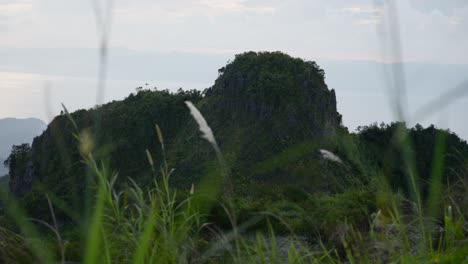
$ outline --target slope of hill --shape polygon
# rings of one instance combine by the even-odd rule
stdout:
[[[151,150],[156,161],[160,161],[162,156],[157,138],[154,133],[154,124],[159,124],[166,138],[167,157],[176,171],[170,180],[178,186],[186,187],[199,180],[215,157],[209,145],[199,138],[197,127],[183,101],[190,100],[199,107],[214,131],[236,181],[254,182],[267,184],[277,181],[289,184],[301,185],[306,189],[320,189],[326,185],[319,182],[321,178],[319,156],[316,151],[320,146],[335,150],[335,136],[341,129],[341,118],[336,109],[335,92],[327,88],[324,79],[324,72],[315,63],[293,58],[280,52],[270,53],[247,52],[236,56],[235,60],[219,71],[219,76],[214,85],[203,93],[195,91],[172,93],[165,91],[141,90],[122,101],[109,103],[94,110],[81,110],[72,114],[81,132],[86,131],[94,134],[94,154],[96,158],[106,160],[111,168],[119,171],[119,182],[125,182],[130,177],[143,185],[152,182],[151,171],[146,159],[145,149]],[[35,139],[32,148],[30,169],[25,169],[26,163],[20,171],[27,171],[29,175],[15,175],[9,180],[15,194],[25,194],[31,187],[36,194],[35,183],[67,201],[81,201],[85,173],[77,146],[77,141],[73,136],[74,128],[66,116],[57,116],[41,136]],[[296,152],[291,159],[283,161],[281,168],[274,160],[279,154],[292,149]],[[297,164],[302,164],[302,170],[297,170]],[[332,172],[328,179],[333,182]]]
[[[311,200],[311,195],[348,193],[353,202],[344,201],[343,208],[353,210],[342,213],[358,222],[366,221],[363,217],[377,206],[372,198],[372,176],[383,174],[390,178],[394,189],[408,191],[406,171],[398,161],[400,150],[394,150],[388,154],[387,150],[393,143],[394,124],[388,127],[368,127],[357,134],[349,133],[341,123],[341,115],[337,112],[335,92],[326,86],[324,73],[316,63],[294,58],[279,52],[248,52],[236,56],[235,60],[219,70],[219,75],[213,86],[203,92],[179,90],[176,94],[165,91],[139,90],[122,101],[111,102],[94,109],[78,111],[70,114],[78,128],[64,115],[56,117],[41,136],[35,138],[31,150],[24,148],[25,153],[19,153],[15,169],[10,178],[9,187],[16,196],[24,197],[24,204],[33,215],[49,216],[45,202],[45,192],[75,209],[82,208],[89,180],[85,165],[81,162],[83,154],[91,149],[95,160],[101,160],[105,166],[118,172],[117,188],[133,179],[141,186],[151,184],[156,176],[148,163],[146,150],[150,151],[157,165],[162,164],[163,156],[154,127],[155,123],[160,126],[165,137],[164,144],[170,168],[176,168],[171,177],[171,184],[183,192],[189,190],[191,185],[210,175],[216,175],[216,157],[211,147],[199,135],[197,124],[193,120],[184,102],[191,101],[199,108],[213,130],[230,171],[238,198],[249,200],[247,208],[266,210],[286,206],[272,201],[292,200],[305,207],[297,209],[299,214],[317,210],[313,205],[319,198]],[[428,148],[435,146],[436,135],[443,134],[450,141],[447,145],[448,153],[459,153],[460,158],[448,160],[447,172],[463,165],[468,155],[467,144],[451,133],[433,128],[428,129],[403,127],[413,138],[417,166],[423,174],[423,181],[427,181],[433,154]],[[313,217],[302,215],[301,225],[316,228],[310,222],[328,215],[323,211]],[[327,160],[328,151],[337,154],[339,163]],[[90,139],[80,147],[75,135]],[[207,178],[215,184],[216,178]],[[336,222],[337,216],[330,216]],[[258,199],[269,196],[268,200]]]
[[[40,135],[44,131],[47,126],[44,122],[35,118],[21,119],[9,118],[0,119],[0,160],[1,164],[0,169],[0,177],[8,173],[7,169],[3,165],[3,161],[9,156],[12,146],[23,143],[31,143],[34,137]]]

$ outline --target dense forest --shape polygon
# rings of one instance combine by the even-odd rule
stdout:
[[[321,243],[336,249],[338,256],[345,258],[347,249],[343,244],[343,237],[352,239],[343,226],[351,226],[366,236],[372,229],[372,215],[390,219],[398,210],[402,215],[413,216],[429,211],[442,227],[446,205],[458,207],[463,216],[468,210],[468,202],[464,195],[467,178],[468,144],[454,133],[431,126],[425,128],[420,125],[411,128],[402,122],[362,126],[352,133],[343,125],[337,109],[335,91],[327,87],[324,72],[315,62],[294,58],[279,52],[247,52],[236,56],[234,60],[218,71],[219,75],[213,86],[203,91],[191,90],[171,91],[139,88],[122,101],[115,101],[91,109],[62,114],[54,119],[43,134],[35,138],[31,146],[26,144],[14,146],[5,164],[10,170],[8,183],[10,195],[30,216],[48,222],[57,220],[71,244],[67,259],[81,260],[83,249],[78,229],[95,198],[94,191],[99,184],[85,161],[95,160],[112,175],[112,187],[127,198],[129,188],[135,184],[144,187],[165,179],[156,168],[172,169],[168,183],[178,193],[177,204],[194,193],[212,192],[211,196],[220,201],[204,211],[205,221],[220,230],[229,230],[233,221],[225,211],[235,214],[235,223],[248,223],[257,212],[268,212],[276,217],[269,220],[260,220],[248,226],[248,232],[273,228],[278,236],[293,233],[317,245]],[[198,125],[185,104],[189,100],[200,110],[213,132],[222,155],[222,167],[218,166],[220,158],[209,143],[200,136]],[[2,216],[0,225],[15,231],[19,228],[11,217]],[[372,257],[386,263],[390,257],[379,253]],[[228,196],[223,188],[227,180],[232,192]],[[211,241],[203,231],[199,239]],[[56,207],[52,216],[48,200]],[[115,258],[126,259],[123,252]]]

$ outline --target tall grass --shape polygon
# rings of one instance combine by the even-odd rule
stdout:
[[[241,235],[246,229],[259,222],[261,217],[256,217],[238,226],[236,222],[230,198],[224,200],[225,204],[221,204],[232,225],[232,230],[227,232],[218,230],[206,221],[206,215],[201,214],[201,208],[206,208],[208,203],[217,203],[210,194],[199,193],[192,187],[188,197],[179,196],[176,190],[170,187],[170,177],[173,171],[169,169],[166,160],[161,161],[160,168],[156,170],[151,151],[147,149],[147,158],[153,172],[154,185],[144,190],[131,180],[131,185],[125,187],[123,191],[117,192],[114,187],[118,175],[112,175],[104,164],[98,165],[91,153],[89,137],[79,136],[78,131],[75,135],[78,140],[84,161],[95,176],[96,192],[92,214],[88,224],[83,263],[202,263],[216,261],[238,263],[249,263],[258,262],[263,263],[291,261],[291,263],[302,263],[311,261],[315,256],[299,243],[292,241],[284,255],[279,254],[274,233],[270,225],[270,233],[266,237],[258,233],[255,237],[249,238]],[[221,152],[208,125],[201,114],[192,103],[186,102],[199,126],[204,138],[211,144],[217,153],[220,166],[225,166]],[[156,124],[156,136],[160,142],[162,154],[165,158],[164,140],[160,128]],[[70,113],[64,109],[70,120],[75,125]],[[211,236],[209,240],[204,240],[202,236]],[[223,188],[225,182],[221,182],[219,188]],[[220,171],[227,172],[226,167]]]
[[[422,204],[421,199],[409,200],[398,193],[394,193],[381,177],[376,177],[372,184],[377,190],[378,199],[383,201],[378,211],[369,217],[370,230],[365,232],[344,221],[338,238],[340,244],[324,244],[318,240],[313,246],[292,233],[286,237],[277,234],[270,220],[285,221],[273,214],[259,214],[242,223],[238,223],[230,200],[217,197],[203,191],[207,188],[193,188],[184,194],[179,194],[177,189],[172,188],[170,179],[173,172],[165,159],[165,148],[163,134],[157,125],[155,136],[159,140],[164,159],[158,163],[153,160],[151,150],[147,150],[147,158],[153,173],[153,185],[142,188],[132,180],[118,191],[115,184],[119,174],[113,173],[105,163],[96,161],[92,154],[93,146],[91,137],[85,133],[80,133],[71,115],[64,109],[76,129],[75,134],[83,160],[93,176],[93,194],[91,212],[84,223],[82,262],[87,263],[374,263],[407,262],[428,263],[434,262],[455,263],[466,261],[467,244],[465,243],[466,221],[462,208],[446,199],[440,200],[443,195],[440,184],[441,167],[443,163],[444,144],[443,137],[438,137],[434,159],[428,204]],[[67,263],[67,242],[62,237],[54,216],[53,206],[48,198],[53,224],[37,220],[55,234],[59,254],[50,247],[38,243],[40,236],[36,228],[14,201],[8,206],[9,212],[21,227],[23,244],[12,244],[24,248],[23,255],[42,263]],[[231,223],[231,230],[221,229],[209,222],[207,206],[211,208],[217,203],[223,208]],[[266,231],[247,231],[264,219],[268,225]],[[208,141],[219,154],[220,166],[225,166],[213,134]],[[437,208],[445,208],[443,226],[437,225]],[[196,111],[195,118],[203,118],[195,106],[188,104],[192,112]],[[410,213],[402,211],[402,204],[412,206]],[[207,132],[208,123],[201,123]],[[217,188],[224,188],[221,180]],[[419,192],[415,180],[414,191]]]
[[[147,150],[147,159],[152,170],[153,184],[143,187],[130,179],[122,188],[115,187],[118,176],[106,163],[96,160],[93,155],[93,136],[81,131],[65,107],[65,111],[74,127],[78,147],[91,177],[89,184],[92,188],[87,192],[88,206],[81,223],[83,251],[81,259],[68,259],[68,241],[64,240],[54,215],[54,208],[57,204],[48,199],[53,223],[48,223],[37,219],[31,220],[17,202],[4,191],[0,192],[7,214],[16,221],[20,236],[0,227],[0,254],[8,261],[48,263],[68,263],[74,261],[92,264],[97,263],[328,263],[459,263],[468,262],[467,219],[465,204],[458,204],[456,186],[463,191],[468,191],[466,169],[459,181],[444,192],[441,180],[444,165],[445,137],[438,134],[434,153],[428,199],[422,199],[411,143],[405,129],[399,129],[394,136],[394,144],[400,148],[408,175],[411,196],[407,197],[392,190],[380,171],[371,169],[367,164],[357,164],[362,168],[368,168],[367,174],[373,175],[371,184],[376,193],[377,211],[367,216],[369,229],[363,231],[343,219],[337,229],[337,243],[326,243],[319,238],[312,245],[291,231],[288,236],[279,235],[271,221],[276,221],[288,227],[287,221],[270,212],[259,213],[245,221],[239,222],[233,199],[233,182],[213,132],[202,115],[192,103],[187,102],[188,109],[198,124],[203,136],[214,149],[218,159],[222,180],[213,186],[213,182],[193,183],[190,190],[177,190],[171,186],[172,169],[168,165],[163,135],[158,125],[155,130],[163,155],[163,160],[155,161],[152,156],[152,150]],[[97,104],[101,103],[104,96],[107,50],[110,26],[110,12],[104,14],[97,4],[95,8],[100,45],[100,65]],[[396,95],[395,101],[397,117],[406,120],[404,80],[401,66],[396,65],[388,81]],[[391,3],[388,9],[390,13],[390,51],[400,59],[400,51],[394,7]],[[216,206],[222,208],[231,225],[229,230],[219,228],[213,223],[209,222],[211,209]],[[54,234],[59,253],[49,244],[40,243],[43,234],[34,223],[38,222]],[[343,163],[342,159],[329,151],[322,150],[322,154],[332,161]],[[266,222],[267,228],[251,231],[259,222]],[[444,97],[447,102],[453,94],[462,94],[458,88]],[[96,115],[96,123],[100,124],[100,117]]]

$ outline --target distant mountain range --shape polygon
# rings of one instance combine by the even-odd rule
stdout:
[[[20,119],[12,118],[5,118],[0,120],[0,160],[1,164],[0,169],[0,176],[6,175],[8,173],[7,169],[3,167],[3,161],[9,156],[12,146],[16,144],[27,143],[31,143],[34,137],[39,135],[46,129],[47,125],[42,120],[35,118]]]

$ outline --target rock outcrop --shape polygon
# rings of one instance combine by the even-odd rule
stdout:
[[[276,132],[279,137],[290,137],[296,140],[305,139],[315,136],[322,137],[333,136],[341,121],[341,116],[337,113],[335,90],[329,90],[324,80],[324,73],[315,62],[304,61],[279,52],[271,53],[267,52],[263,53],[248,52],[243,54],[237,55],[235,60],[219,71],[220,75],[213,86],[206,91],[206,99],[208,107],[204,107],[205,111],[211,111],[218,115],[223,116],[223,121],[246,123],[262,124],[268,126]]]
[[[316,63],[294,58],[279,52],[249,52],[235,56],[235,60],[219,71],[219,76],[212,87],[202,93],[194,91],[171,93],[164,91],[141,90],[122,101],[109,103],[93,110],[81,110],[72,114],[79,129],[89,131],[95,135],[95,158],[106,160],[112,169],[119,171],[119,180],[124,181],[128,176],[142,184],[152,182],[146,158],[145,149],[151,150],[155,159],[161,161],[160,145],[154,133],[154,124],[158,123],[164,132],[167,156],[177,170],[171,181],[176,184],[191,184],[204,170],[207,164],[213,160],[212,148],[199,138],[197,128],[184,103],[185,99],[193,101],[205,116],[213,130],[234,174],[240,175],[244,178],[256,179],[255,164],[272,158],[290,148],[305,142],[316,142],[317,147],[330,144],[341,122],[341,117],[337,111],[335,93],[326,86],[323,72]],[[24,165],[25,176],[12,178],[11,191],[18,195],[23,195],[37,183],[62,200],[80,202],[87,181],[86,174],[78,149],[78,143],[73,134],[77,132],[65,115],[55,118],[43,134],[35,139],[32,145],[31,159]],[[287,181],[294,181],[292,173],[280,172],[276,169],[275,176],[288,175]],[[100,125],[96,125],[95,120],[100,120]]]
[[[31,189],[32,185],[32,181],[35,173],[33,163],[30,159],[29,161],[27,161],[25,172],[19,175],[15,173],[10,173],[9,177],[9,188],[11,192],[12,193],[17,197],[21,197],[28,193]]]

